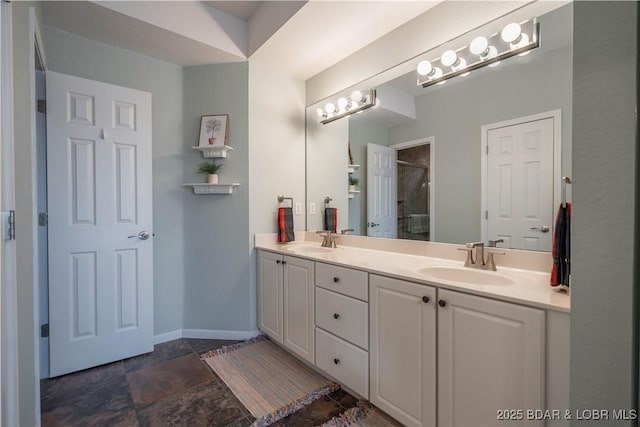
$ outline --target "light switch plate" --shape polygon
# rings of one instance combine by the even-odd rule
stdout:
[[[311,215],[315,215],[316,213],[316,204],[315,202],[311,202],[309,205],[309,214]]]
[[[302,213],[302,203],[298,202],[296,202],[295,205],[295,214],[297,215],[301,215]]]

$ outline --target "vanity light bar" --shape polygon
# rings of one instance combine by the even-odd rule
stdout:
[[[442,83],[451,78],[468,74],[472,71],[487,66],[496,66],[501,61],[516,55],[524,56],[530,51],[540,46],[540,26],[536,18],[519,23],[508,24],[503,30],[488,37],[477,37],[467,46],[462,47],[456,51],[448,50],[439,58],[432,61],[421,61],[417,68],[418,76],[417,85],[425,88],[437,84]]]
[[[337,105],[330,102],[325,105],[325,110],[318,108],[317,112],[321,119],[319,123],[326,124],[370,108],[376,105],[376,89],[370,89],[368,94],[364,95],[359,91],[353,91],[349,100],[343,97],[337,101]]]

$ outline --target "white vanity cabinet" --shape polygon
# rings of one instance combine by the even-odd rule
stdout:
[[[370,274],[370,401],[393,417],[407,426],[435,425],[436,419],[436,289],[432,287]]]
[[[316,319],[316,365],[339,382],[363,397],[369,398],[369,319],[368,290],[368,274],[362,271],[316,262],[316,303],[315,307]]]
[[[545,311],[537,309],[451,291],[380,276],[370,275],[370,360],[371,402],[406,425],[471,426],[479,425],[520,424],[498,420],[498,410],[513,409],[544,409],[545,347]],[[527,426],[544,422],[526,421]]]
[[[315,361],[314,284],[314,262],[309,260],[295,257],[278,255],[270,252],[258,251],[257,289],[258,293],[258,325],[261,331],[302,358],[312,363]]]
[[[524,413],[524,421],[498,421],[499,410],[517,409],[526,410],[544,409],[545,347],[545,314],[543,310],[447,290],[439,289],[438,296],[438,426],[479,425],[521,425],[544,425],[544,421],[527,420]]]

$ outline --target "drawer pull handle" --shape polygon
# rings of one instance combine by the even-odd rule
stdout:
[[[337,277],[334,277],[333,280],[334,283],[337,283],[341,280]]]
[[[283,261],[280,260],[276,260],[276,263],[279,264]]]
[[[340,363],[340,359],[336,358],[333,359],[334,364],[338,365]]]
[[[425,303],[429,303],[430,301],[430,297],[426,296],[424,296],[423,295],[422,300]]]
[[[339,319],[340,315],[338,313],[334,313],[333,315],[334,319]]]
[[[286,261],[283,260],[282,263],[283,265],[286,264]]]
[[[445,306],[446,308],[447,302],[444,300],[439,300],[438,303],[439,306],[444,308]]]

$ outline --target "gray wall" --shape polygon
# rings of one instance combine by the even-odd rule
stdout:
[[[366,227],[367,216],[367,143],[372,143],[385,146],[389,146],[389,133],[386,127],[372,123],[368,120],[364,120],[360,118],[353,118],[353,116],[349,118],[349,140],[355,164],[360,164],[360,169],[355,171],[354,176],[358,177],[359,181],[359,190],[362,192],[349,201],[349,227],[354,228],[354,235],[367,235],[367,225]]]
[[[251,295],[253,286],[250,282],[249,200],[248,147],[248,63],[237,63],[190,67],[184,69],[184,132],[181,138],[182,158],[184,165],[184,182],[203,182],[204,178],[196,173],[197,165],[203,161],[200,153],[189,148],[197,142],[201,115],[214,114],[230,114],[228,143],[234,150],[229,153],[219,174],[221,183],[235,182],[240,183],[232,195],[198,195],[188,194],[184,202],[184,213],[182,227],[185,243],[180,256],[184,256],[185,274],[184,318],[183,329],[202,329],[247,331],[256,328],[251,322]]]
[[[549,52],[536,51],[524,58],[517,58],[510,63],[505,62],[496,68],[484,68],[468,78],[449,82],[442,86],[433,86],[425,90],[425,94],[416,98],[416,120],[410,125],[389,129],[390,144],[408,141],[431,136],[435,137],[435,219],[435,236],[438,242],[463,243],[480,239],[481,177],[481,126],[502,121],[557,109],[562,109],[562,141],[564,164],[563,173],[570,176],[571,118],[571,100],[572,64],[571,45]]]
[[[638,267],[638,166],[637,115],[638,87],[638,4],[634,2],[574,2],[574,6],[573,171],[573,216],[571,346],[571,405],[573,409],[637,409],[638,356],[637,351],[638,318],[637,313]],[[615,425],[638,425],[629,421]],[[590,424],[602,425],[601,421]]]
[[[184,158],[186,149],[196,138],[186,139],[183,129],[183,102],[182,71],[181,67],[46,26],[43,34],[49,70],[150,92],[152,93],[153,172],[154,270],[154,327],[157,334],[182,328],[185,264],[184,253],[185,249],[183,228],[185,209],[191,198],[182,187],[185,165]]]
[[[36,248],[37,237],[34,231],[34,224],[37,224],[37,195],[32,192],[38,177],[38,172],[30,166],[35,159],[36,145],[35,127],[30,125],[35,122],[35,111],[31,108],[35,93],[35,86],[33,80],[35,62],[34,60],[35,26],[41,28],[40,5],[36,3],[11,3],[12,13],[13,63],[13,92],[15,189],[16,233],[16,291],[18,347],[19,415],[21,425],[34,425],[39,415],[40,402],[33,397],[38,396],[39,366],[36,344],[38,340],[38,319],[36,287],[38,259]],[[33,27],[30,22],[30,7],[35,11],[36,19]]]

